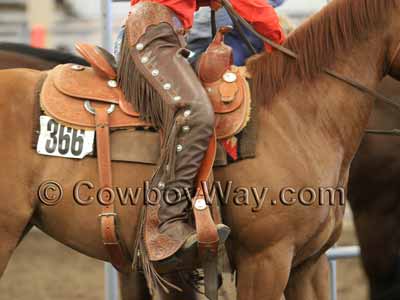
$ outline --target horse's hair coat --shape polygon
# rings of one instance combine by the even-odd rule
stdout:
[[[265,103],[271,102],[275,95],[290,81],[296,79],[305,80],[311,80],[324,69],[331,66],[338,56],[349,50],[354,42],[366,40],[370,32],[378,30],[386,24],[388,19],[387,15],[399,6],[399,0],[337,0],[331,2],[326,8],[311,18],[307,22],[292,33],[282,45],[299,55],[297,60],[286,56],[277,50],[272,53],[264,53],[250,58],[247,64],[248,69],[253,78],[252,85],[252,90],[255,97]]]

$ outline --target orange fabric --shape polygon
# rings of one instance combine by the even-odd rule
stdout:
[[[34,26],[31,31],[31,46],[33,47],[40,48],[44,48],[46,47],[46,43],[47,29],[40,25],[36,25],[38,26]]]
[[[273,7],[264,0],[231,0],[231,2],[236,11],[245,19],[254,26],[255,30],[256,30],[263,35],[280,44],[284,41],[285,37],[282,29],[280,25],[278,17]],[[194,0],[145,0],[147,1],[156,2],[166,6],[175,12],[182,22],[184,27],[187,29],[191,28],[193,24],[194,13],[198,8],[198,3]],[[142,0],[131,0],[131,5],[134,5]],[[271,50],[270,46],[266,45],[266,49]]]

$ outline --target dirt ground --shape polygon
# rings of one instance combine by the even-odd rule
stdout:
[[[28,235],[15,252],[0,283],[0,300],[26,300],[30,299],[51,300],[62,300],[79,299],[92,300],[104,299],[103,268],[103,263],[99,261],[86,257],[53,240],[35,229]],[[367,300],[367,286],[365,277],[360,267],[360,263],[358,259],[338,261],[338,300]],[[346,224],[339,245],[354,245],[356,242],[351,224]]]

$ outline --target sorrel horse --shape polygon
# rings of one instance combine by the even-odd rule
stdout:
[[[361,249],[361,256],[364,268],[369,281],[371,299],[378,299],[391,300],[400,299],[400,260],[399,256],[400,238],[398,231],[400,217],[399,212],[400,191],[398,182],[400,175],[400,162],[398,154],[400,150],[400,141],[398,136],[378,135],[368,135],[364,137],[351,167],[349,183],[349,202],[353,211],[355,225]],[[377,103],[371,117],[368,127],[372,129],[385,129],[400,128],[400,122],[399,113],[390,106],[381,103]],[[380,91],[400,103],[400,83],[386,77],[380,86]]]
[[[0,43],[0,69],[26,68],[38,70],[49,70],[59,64],[72,63],[88,65],[86,61],[80,57],[55,50],[34,48],[24,44],[12,43],[4,43]]]
[[[324,74],[321,70],[328,67],[371,88],[375,88],[386,73],[398,75],[399,63],[395,54],[399,44],[399,0],[336,0],[298,29],[288,39],[285,46],[299,54],[298,62],[291,60],[276,52],[255,57],[247,65],[253,77],[252,91],[258,101],[257,121],[260,129],[257,144],[257,158],[240,162],[215,170],[215,178],[223,183],[231,180],[236,187],[247,187],[234,190],[236,197],[232,194],[222,209],[225,222],[233,229],[228,249],[237,273],[238,299],[328,299],[326,250],[335,243],[340,233],[344,207],[340,203],[340,193],[335,193],[334,202],[305,200],[301,191],[307,189],[309,196],[323,188],[347,187],[350,164],[358,148],[374,102],[372,98],[345,84]],[[81,161],[39,156],[30,146],[36,85],[42,74],[36,71],[22,70],[0,71],[1,135],[3,143],[0,152],[2,167],[0,171],[0,187],[3,194],[0,218],[0,234],[2,241],[0,252],[0,274],[4,270],[13,250],[31,225],[35,225],[57,240],[85,254],[100,259],[109,260],[101,241],[97,217],[101,209],[98,201],[86,206],[77,205],[72,196],[73,186],[82,179],[89,180],[98,186],[95,159],[86,159]],[[113,163],[115,187],[140,187],[153,171],[150,166],[121,163]],[[132,250],[137,224],[138,206],[116,203],[120,219],[121,237],[128,249]],[[38,188],[45,180],[55,180],[63,186],[64,198],[54,206],[45,205],[38,200]],[[245,205],[247,200],[254,202],[264,200],[262,207],[255,211]],[[136,285],[136,299],[146,299],[145,290]],[[137,274],[123,275],[124,280],[133,279]],[[249,193],[255,197],[246,199]]]

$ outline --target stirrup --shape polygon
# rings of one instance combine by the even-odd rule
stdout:
[[[202,267],[203,263],[199,254],[199,243],[197,237],[197,233],[195,232],[189,236],[183,245],[175,254],[170,257],[158,262],[154,262],[158,271],[161,273],[168,273],[171,271],[188,270],[192,270],[197,268]],[[223,224],[216,225],[220,243],[219,244],[220,246],[218,250],[219,251],[221,250],[230,233],[230,228]]]

